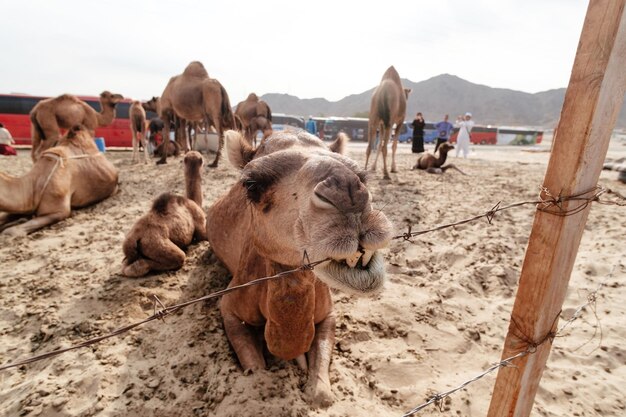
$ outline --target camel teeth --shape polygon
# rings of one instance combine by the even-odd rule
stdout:
[[[370,250],[365,250],[362,257],[362,266],[365,267],[368,265],[374,253],[374,251]]]
[[[345,260],[347,264],[350,268],[354,268],[356,265],[361,256],[361,254],[360,252],[356,252],[352,254],[352,255],[345,259]]]

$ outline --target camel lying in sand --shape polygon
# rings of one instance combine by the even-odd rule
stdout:
[[[225,135],[228,157],[232,165],[242,170],[240,182],[236,184],[209,209],[207,215],[207,237],[216,256],[224,262],[234,276],[229,287],[303,265],[303,252],[312,261],[331,259],[310,270],[297,272],[283,278],[227,294],[221,299],[220,306],[226,332],[244,370],[265,369],[262,344],[256,336],[257,329],[263,330],[269,352],[285,360],[296,359],[301,366],[309,370],[307,391],[314,403],[326,405],[333,401],[328,372],[334,341],[335,323],[329,286],[354,294],[373,295],[380,291],[385,279],[384,261],[380,250],[388,245],[391,237],[391,224],[383,213],[371,207],[371,197],[365,183],[365,173],[354,161],[334,151],[342,152],[347,138],[342,132],[330,148],[319,139],[305,132],[296,133],[285,131],[275,133],[255,149],[238,132],[228,131]]]
[[[132,163],[138,162],[139,158],[139,145],[143,146],[144,162],[148,164],[149,157],[146,139],[146,113],[141,103],[141,102],[135,100],[131,104],[129,110],[129,121],[131,130],[133,151],[132,154]]]
[[[395,124],[398,131],[404,122],[406,110],[406,102],[411,89],[403,89],[399,75],[392,65],[386,71],[383,76],[379,85],[374,92],[371,101],[369,116],[368,147],[367,145],[365,168],[367,169],[370,154],[375,145],[376,139],[376,131],[380,130],[380,137],[377,152],[371,170],[376,171],[377,162],[382,150],[383,167],[384,179],[390,178],[387,168],[387,145],[391,135],[392,128]],[[398,132],[393,136],[391,173],[397,172],[396,167],[395,156],[397,148],[398,136]]]
[[[158,271],[175,270],[181,268],[186,257],[184,250],[194,241],[206,240],[206,218],[202,207],[201,172],[203,161],[202,155],[195,151],[191,151],[184,157],[186,192],[186,197],[165,193],[159,196],[153,203],[151,210],[137,221],[128,234],[123,245],[125,257],[122,268],[122,274],[131,277],[137,277],[145,275],[151,271]]]
[[[56,142],[61,138],[61,129],[68,129],[73,126],[81,124],[85,126],[94,137],[95,129],[100,126],[106,126],[112,123],[115,117],[115,105],[123,99],[122,95],[105,91],[100,94],[101,112],[97,111],[83,101],[72,95],[66,94],[53,98],[42,100],[36,104],[30,112],[32,143],[31,157],[35,162],[41,153],[52,146],[56,146]]]
[[[118,171],[97,148],[92,136],[84,126],[77,125],[71,128],[55,147],[48,149],[42,153],[29,173],[21,177],[13,177],[0,172],[0,212],[5,212],[0,219],[4,233],[15,235],[24,235],[69,217],[72,209],[84,207],[106,199],[115,191],[118,183]],[[35,214],[34,218],[24,223],[13,222],[8,224],[15,216]]]
[[[446,171],[447,169],[452,168],[460,172],[464,175],[467,175],[455,166],[451,164],[444,166],[443,165],[446,161],[448,152],[455,148],[454,146],[446,142],[441,145],[438,150],[439,154],[437,157],[431,153],[424,153],[418,156],[416,163],[412,168],[414,170],[416,169],[425,170],[430,173],[440,174]]]

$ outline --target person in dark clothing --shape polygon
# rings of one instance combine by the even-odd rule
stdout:
[[[412,135],[412,153],[424,153],[424,130],[425,122],[423,118],[422,113],[418,112],[415,118],[412,123],[413,132]]]

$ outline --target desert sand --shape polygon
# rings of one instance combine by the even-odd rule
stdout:
[[[329,408],[310,407],[301,389],[307,377],[293,363],[270,359],[268,370],[244,376],[225,336],[216,300],[195,304],[175,314],[99,344],[25,366],[0,372],[0,416],[399,416],[426,400],[429,395],[455,387],[499,361],[534,215],[534,206],[525,206],[497,214],[491,225],[484,219],[469,224],[419,236],[410,241],[394,240],[386,253],[388,280],[385,290],[374,299],[355,298],[333,291],[337,327],[330,375],[336,400]],[[120,169],[121,191],[100,204],[73,212],[71,218],[25,237],[10,238],[0,233],[0,361],[1,365],[100,335],[154,314],[153,294],[168,306],[226,288],[230,275],[205,242],[190,247],[184,269],[133,280],[120,276],[123,237],[162,191],[183,192],[182,158],[172,158],[166,166],[131,164],[131,152],[107,152],[108,158]],[[624,385],[626,381],[626,312],[625,207],[593,204],[576,261],[562,315],[566,320],[602,282],[595,310],[589,307],[554,344],[533,408],[532,416],[626,416]],[[400,235],[410,226],[418,231],[484,213],[500,201],[503,205],[537,198],[550,153],[475,146],[469,159],[450,158],[467,176],[451,170],[440,176],[410,169],[415,159],[407,145],[400,145],[398,171],[389,182],[382,179],[381,167],[368,180],[375,207],[385,211]],[[431,405],[416,416],[485,416],[495,380],[495,372],[446,399],[441,410]],[[204,169],[203,182],[205,209],[238,180],[238,172],[223,160],[218,169]],[[24,149],[17,158],[0,157],[0,171],[16,175],[27,172],[33,164]],[[626,185],[616,182],[617,172],[602,172],[599,184],[626,195]],[[363,146],[350,145],[348,154],[363,165]],[[626,147],[617,143],[608,156],[624,156]]]

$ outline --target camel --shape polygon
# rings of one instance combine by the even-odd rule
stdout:
[[[464,175],[467,175],[455,166],[451,164],[444,166],[443,165],[446,161],[448,152],[455,148],[454,146],[446,142],[441,145],[438,150],[439,154],[437,158],[433,153],[424,153],[418,156],[416,163],[411,169],[416,169],[425,170],[429,173],[434,173],[439,174],[445,172],[447,169],[452,168],[460,172]]]
[[[207,128],[214,125],[219,137],[219,144],[216,157],[210,167],[217,167],[223,144],[223,129],[230,129],[235,127],[234,118],[227,92],[217,80],[210,78],[202,63],[193,60],[185,69],[182,74],[172,77],[165,88],[159,100],[159,116],[164,121],[163,137],[168,139],[170,130],[170,120],[176,117],[187,122],[203,122]],[[167,163],[167,156],[164,152],[157,164]]]
[[[85,207],[105,199],[112,195],[118,185],[118,170],[97,148],[88,128],[80,124],[70,128],[66,135],[60,139],[58,145],[43,151],[30,172],[21,177],[13,177],[0,172],[0,212],[5,212],[0,223],[5,234],[14,235],[24,235],[69,217],[72,209]],[[16,222],[6,223],[13,218],[34,213],[34,218],[23,223]]]
[[[149,157],[146,139],[146,112],[140,102],[135,100],[131,104],[129,110],[129,120],[131,129],[133,150],[132,159],[132,163],[138,162],[139,158],[139,143],[143,147],[144,155],[144,162],[148,164]]]
[[[32,144],[31,157],[35,162],[41,153],[50,147],[55,146],[57,141],[61,138],[61,129],[68,129],[73,126],[81,124],[85,126],[94,137],[96,127],[106,126],[112,123],[115,117],[115,106],[123,99],[122,95],[105,91],[100,94],[100,103],[101,109],[99,113],[86,103],[73,95],[65,94],[57,97],[42,100],[35,105],[30,113]]]
[[[230,287],[301,266],[305,260],[327,260],[313,269],[293,273],[283,279],[270,281],[225,295],[220,302],[225,331],[245,372],[266,368],[262,344],[255,335],[262,328],[269,353],[285,360],[296,359],[298,364],[309,372],[306,390],[311,400],[318,405],[328,405],[333,401],[328,372],[334,341],[335,320],[329,287],[334,287],[352,294],[373,296],[382,289],[385,279],[384,261],[380,250],[387,246],[391,238],[392,225],[383,213],[371,207],[371,196],[365,184],[365,172],[352,160],[342,155],[348,137],[343,132],[331,146],[305,131],[297,132],[286,131],[276,132],[254,149],[238,131],[227,131],[225,137],[228,160],[241,171],[241,179],[207,211],[207,234],[212,249],[233,275]]]
[[[194,150],[186,154],[184,158],[184,169],[186,196],[184,197],[169,193],[165,193],[156,198],[153,203],[150,211],[136,222],[128,234],[123,244],[123,250],[125,257],[122,267],[122,274],[129,277],[142,277],[151,271],[158,271],[177,270],[183,266],[186,256],[184,250],[194,241],[200,241],[207,240],[206,231],[206,219],[202,206],[201,171],[203,164],[203,156]]]
[[[404,122],[406,107],[406,102],[411,89],[403,89],[399,75],[392,65],[386,71],[383,76],[379,85],[374,92],[372,97],[369,115],[369,125],[368,144],[366,152],[366,156],[365,169],[367,169],[370,154],[375,145],[376,139],[376,132],[380,129],[380,138],[376,155],[371,169],[375,172],[378,159],[382,151],[384,178],[389,180],[390,178],[387,168],[387,144],[390,138],[392,127],[395,125],[398,130]],[[396,167],[395,156],[397,148],[398,134],[393,135],[391,173],[397,172]]]
[[[263,132],[263,136],[262,141],[272,134],[272,116],[270,106],[264,101],[259,99],[255,93],[250,93],[248,97],[237,105],[235,112],[241,122],[244,133],[244,137],[252,144],[256,147],[256,134],[259,129]]]

